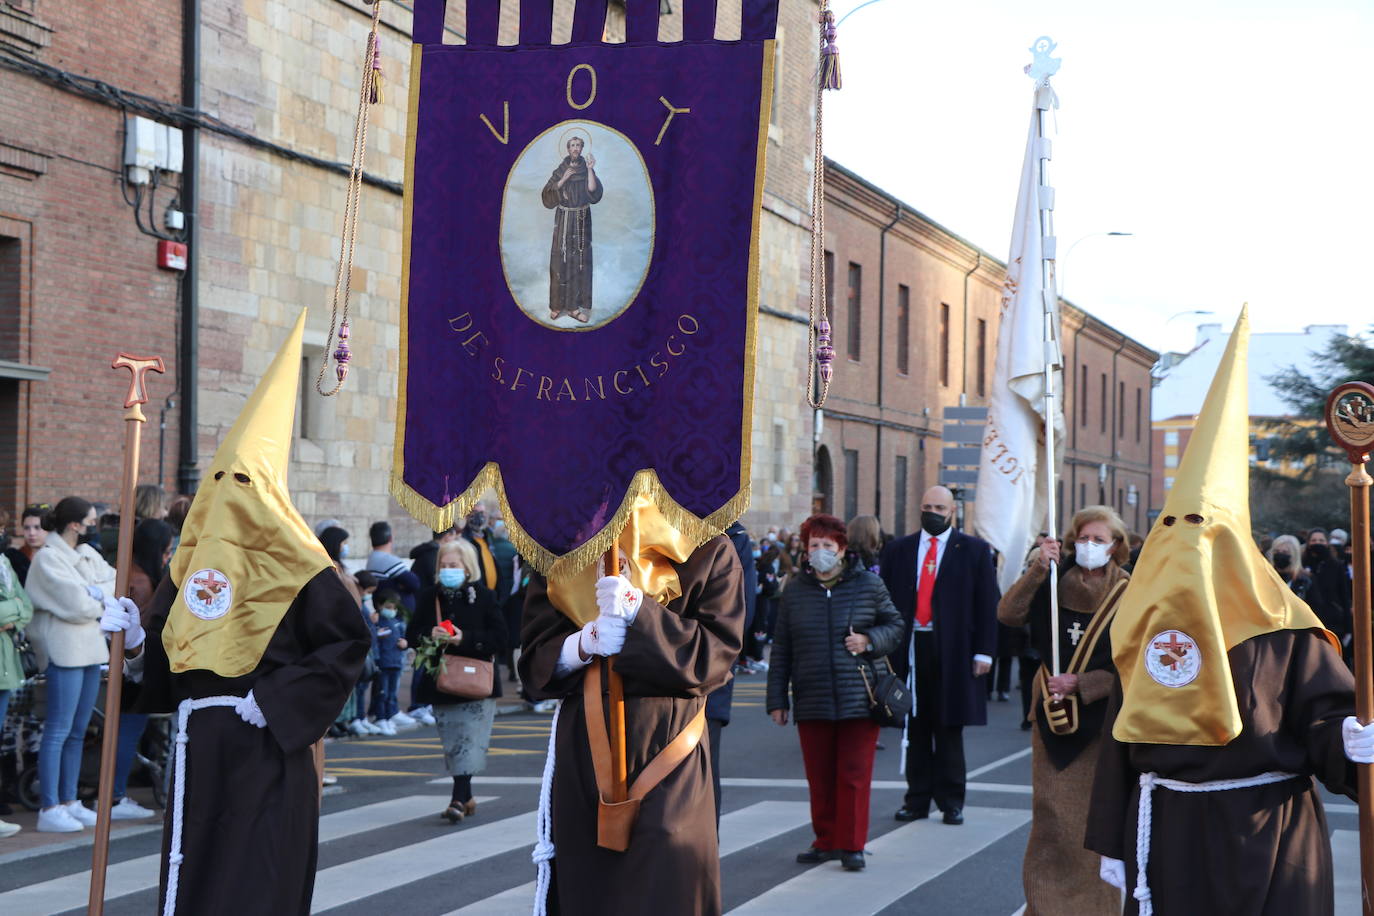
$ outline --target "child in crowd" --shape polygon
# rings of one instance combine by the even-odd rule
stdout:
[[[398,693],[401,673],[408,644],[404,636],[406,624],[400,616],[402,604],[400,595],[392,590],[382,590],[375,593],[374,600],[378,617],[374,628],[376,661],[378,669],[374,694],[373,714],[383,734],[394,735],[396,731],[396,718],[399,714]]]

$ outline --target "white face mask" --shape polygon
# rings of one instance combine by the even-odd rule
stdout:
[[[833,570],[838,561],[838,555],[836,551],[824,548],[819,548],[809,552],[810,565],[818,572],[824,574]]]
[[[1075,561],[1077,565],[1087,570],[1095,570],[1103,566],[1109,561],[1112,545],[1093,542],[1080,542],[1075,543]]]

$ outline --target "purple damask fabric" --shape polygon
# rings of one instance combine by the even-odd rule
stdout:
[[[746,358],[751,359],[751,262],[761,181],[760,130],[766,130],[776,0],[746,0],[741,41],[714,41],[705,0],[687,3],[684,42],[657,42],[657,0],[630,0],[626,44],[598,41],[606,0],[579,0],[573,43],[552,46],[544,3],[521,4],[522,45],[498,47],[488,4],[469,0],[468,45],[442,44],[443,0],[417,0],[418,96],[413,96],[406,327],[403,360],[403,462],[394,470],[401,484],[429,506],[409,504],[421,517],[463,495],[489,462],[498,464],[513,517],[526,534],[556,557],[566,554],[597,533],[619,506],[636,471],[652,468],[674,501],[702,519],[726,505],[748,480]]]

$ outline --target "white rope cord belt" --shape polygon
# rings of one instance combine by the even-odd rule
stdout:
[[[1160,777],[1152,772],[1141,774],[1139,778],[1140,791],[1136,842],[1137,880],[1133,895],[1138,902],[1140,916],[1152,916],[1153,908],[1147,874],[1150,850],[1152,818],[1152,802],[1153,790],[1158,787],[1184,793],[1196,793],[1215,792],[1249,788],[1271,784],[1301,777],[1301,774],[1276,771],[1271,771],[1253,777],[1227,780],[1218,780],[1195,783]]]
[[[534,916],[545,916],[551,875],[551,861],[556,854],[551,832],[551,791],[555,765],[558,722],[563,703],[560,699],[556,704],[550,727],[550,734],[544,770],[542,774],[537,822],[537,841],[532,853],[532,860],[537,869],[536,889],[533,910]]]
[[[180,864],[182,860],[182,843],[186,758],[186,745],[188,741],[188,723],[191,712],[210,707],[235,707],[243,697],[229,696],[213,696],[197,699],[182,700],[177,709],[174,769],[174,798],[172,824],[172,833],[169,850],[167,888],[163,911],[164,916],[175,916]]]

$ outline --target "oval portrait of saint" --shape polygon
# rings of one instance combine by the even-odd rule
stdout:
[[[509,174],[504,193],[500,237],[502,263],[507,285],[518,307],[531,319],[550,329],[574,331],[595,329],[615,319],[631,305],[643,284],[652,257],[655,219],[653,191],[644,160],[632,142],[618,131],[594,121],[565,121],[543,131],[521,152]]]

